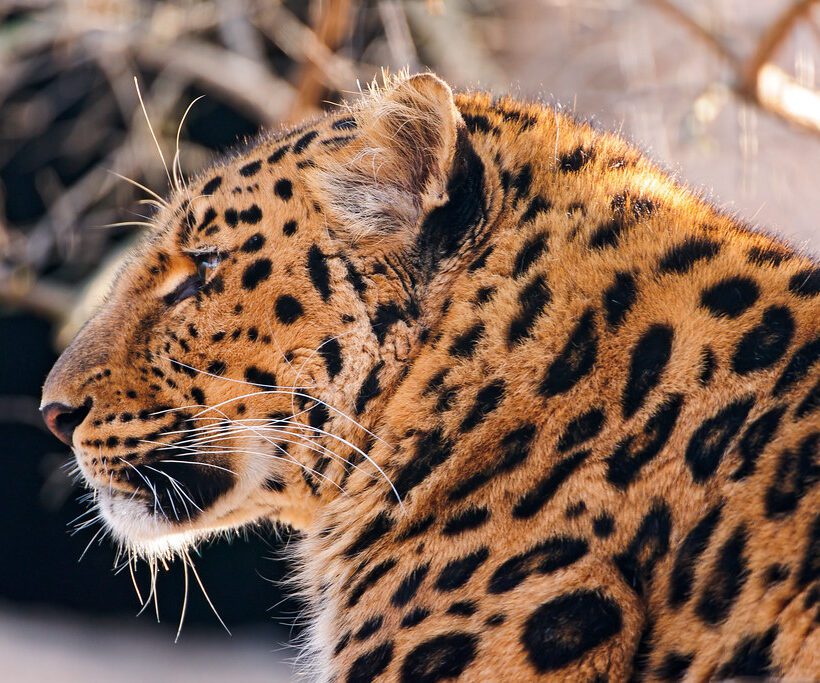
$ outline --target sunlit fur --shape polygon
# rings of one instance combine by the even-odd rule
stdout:
[[[480,93],[456,94],[432,74],[392,80],[354,105],[287,132],[262,137],[186,184],[175,162],[168,174],[176,188],[118,278],[106,303],[61,357],[46,383],[43,402],[89,410],[72,437],[77,463],[110,536],[123,547],[129,572],[136,556],[156,564],[178,556],[193,570],[188,549],[202,539],[253,524],[287,525],[297,530],[295,587],[306,598],[309,624],[299,664],[319,680],[608,680],[775,676],[804,681],[820,677],[817,484],[820,404],[820,272],[816,262],[710,206],[621,140],[546,107]]]

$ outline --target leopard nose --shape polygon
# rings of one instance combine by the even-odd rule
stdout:
[[[52,433],[65,444],[71,446],[74,431],[84,420],[88,415],[91,409],[91,400],[89,399],[82,406],[73,407],[60,403],[51,403],[41,408],[41,413],[46,424]]]

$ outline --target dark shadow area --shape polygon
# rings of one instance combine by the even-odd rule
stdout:
[[[89,618],[115,617],[131,622],[140,607],[127,569],[113,573],[115,551],[109,539],[91,541],[101,526],[97,524],[71,535],[72,519],[82,523],[87,507],[78,500],[82,492],[69,482],[64,465],[71,459],[67,449],[39,425],[36,409],[43,380],[56,356],[51,343],[52,331],[48,321],[25,314],[0,315],[0,406],[0,442],[3,452],[4,472],[0,480],[0,493],[5,519],[0,567],[0,601],[29,609],[67,609]],[[299,605],[286,598],[281,583],[289,569],[281,558],[283,546],[268,529],[259,529],[229,541],[216,541],[206,544],[195,564],[214,604],[229,627],[254,626],[268,630],[271,643],[287,639]],[[180,613],[184,578],[178,562],[159,574],[158,589],[161,621],[172,640]],[[186,619],[188,628],[215,630],[222,628],[192,580]],[[143,596],[147,595],[149,584],[148,568],[143,563],[136,574]],[[153,606],[140,617],[143,622],[155,620]]]

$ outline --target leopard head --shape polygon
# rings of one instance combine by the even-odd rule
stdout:
[[[357,107],[259,142],[175,191],[154,219],[155,227],[138,244],[121,270],[106,301],[59,358],[45,383],[41,410],[50,429],[73,450],[82,479],[91,488],[108,529],[116,540],[142,555],[171,554],[215,533],[268,519],[304,528],[327,499],[337,496],[351,467],[381,471],[367,453],[379,440],[372,431],[384,397],[434,325],[446,279],[486,221],[485,164],[470,143],[449,87],[431,74],[393,82]]]

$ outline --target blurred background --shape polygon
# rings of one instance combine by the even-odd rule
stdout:
[[[820,245],[820,97],[814,72],[820,55],[820,2],[813,0],[291,0],[0,0],[0,444],[4,469],[0,481],[0,679],[13,681],[289,681],[301,606],[286,595],[288,538],[253,533],[203,548],[197,566],[215,606],[234,635],[225,634],[204,598],[192,592],[181,640],[173,645],[184,585],[179,566],[160,573],[159,626],[152,607],[142,615],[127,571],[114,574],[114,550],[72,521],[85,510],[63,467],[71,455],[43,429],[37,409],[41,384],[56,355],[104,294],[113,268],[150,213],[138,183],[162,195],[166,190],[165,174],[138,99],[134,79],[139,81],[146,109],[167,160],[178,147],[183,170],[190,175],[261,128],[277,128],[351,98],[384,67],[434,70],[456,87],[484,89],[542,101],[622,133],[669,170],[731,212],[816,254]],[[136,575],[145,592],[148,572]]]

